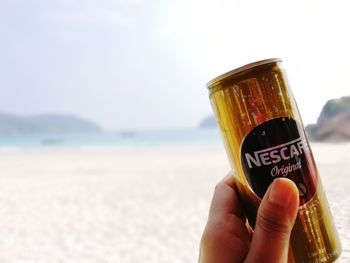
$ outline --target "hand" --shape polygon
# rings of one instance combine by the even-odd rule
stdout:
[[[249,263],[254,262],[283,263],[287,262],[289,245],[290,234],[295,221],[299,203],[298,191],[294,183],[288,179],[282,178],[275,179],[266,192],[258,210],[256,225],[253,233],[249,226],[242,210],[241,204],[238,198],[237,193],[234,176],[229,175],[216,186],[210,209],[208,220],[201,241],[199,263],[225,263],[242,262]]]

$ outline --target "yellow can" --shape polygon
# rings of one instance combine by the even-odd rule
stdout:
[[[341,255],[341,246],[337,232],[334,225],[328,204],[297,106],[279,59],[274,58],[255,62],[233,70],[214,79],[207,84],[210,94],[210,98],[222,135],[230,163],[238,178],[238,187],[240,196],[243,201],[248,219],[252,227],[254,227],[258,207],[265,192],[273,180],[278,177],[285,177],[290,179],[298,186],[300,202],[298,214],[291,236],[289,262],[305,263],[324,262],[333,262]]]

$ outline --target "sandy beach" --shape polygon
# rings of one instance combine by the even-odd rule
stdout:
[[[0,262],[53,262],[116,263],[157,262],[178,263],[197,262],[199,241],[204,227],[214,186],[230,169],[223,147],[189,148],[160,148],[121,149],[115,148],[80,150],[53,149],[6,151],[0,152]],[[343,245],[343,254],[340,262],[350,262],[350,236],[347,228],[350,224],[350,197],[348,193],[350,188],[350,144],[342,145],[311,144]]]

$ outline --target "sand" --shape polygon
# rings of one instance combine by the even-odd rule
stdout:
[[[85,262],[127,263],[148,262],[184,263],[197,261],[199,241],[204,227],[214,186],[230,170],[223,147],[206,148],[103,149],[75,150],[52,149],[42,150],[25,150],[13,152],[4,151],[0,152],[0,262]],[[341,262],[350,262],[350,236],[347,229],[350,224],[350,144],[340,145],[312,144],[312,146],[342,241],[344,249]]]

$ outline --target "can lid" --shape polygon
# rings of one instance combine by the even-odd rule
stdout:
[[[243,66],[237,68],[218,76],[207,83],[207,88],[210,88],[208,89],[215,87],[216,85],[217,84],[223,80],[231,76],[236,75],[243,72],[262,65],[273,63],[281,62],[283,61],[279,58],[272,58],[268,59],[262,60],[247,64]]]

